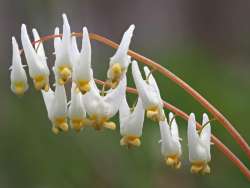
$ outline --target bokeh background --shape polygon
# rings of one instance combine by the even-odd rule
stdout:
[[[97,132],[89,128],[78,134],[72,131],[67,134],[56,136],[51,133],[51,127],[41,95],[31,87],[23,97],[17,97],[10,91],[9,68],[11,61],[11,36],[16,36],[20,45],[20,25],[25,23],[30,31],[33,27],[37,28],[41,35],[52,34],[55,27],[62,26],[61,13],[66,12],[69,18],[72,31],[80,31],[85,24],[91,32],[96,32],[113,40],[119,42],[123,33],[130,24],[135,24],[136,28],[131,45],[132,49],[160,63],[175,73],[200,92],[229,118],[246,140],[250,142],[249,124],[250,98],[250,1],[217,0],[211,1],[187,0],[160,0],[116,1],[78,0],[74,1],[60,0],[0,0],[0,98],[0,188],[28,188],[111,187],[204,187],[249,187],[249,183],[236,167],[221,153],[212,145],[211,176],[199,176],[190,174],[189,167],[186,134],[186,127],[187,123],[178,118],[183,149],[182,168],[176,171],[165,166],[158,142],[160,135],[158,126],[150,121],[145,122],[141,148],[129,150],[119,145],[119,129],[113,132],[108,130]],[[159,74],[154,73],[161,89],[163,98],[179,107],[188,113],[195,112],[199,121],[204,109],[188,95],[173,83]],[[93,51],[93,65],[95,77],[105,79],[108,62],[115,50],[92,41]],[[221,125],[213,121],[211,130],[216,135],[237,154],[246,165],[250,167],[249,160]],[[45,46],[50,65],[53,64],[53,42],[49,41]],[[135,96],[129,94],[129,100],[132,104]],[[130,80],[129,85],[134,86]]]

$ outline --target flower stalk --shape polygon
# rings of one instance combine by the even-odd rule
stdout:
[[[149,66],[171,80],[178,85],[188,93],[206,109],[213,115],[216,120],[222,124],[235,140],[250,159],[250,149],[248,143],[244,139],[229,121],[226,117],[210,103],[199,93],[186,83],[177,76],[164,67],[157,63],[131,50],[128,50],[128,55],[132,57],[136,60]],[[212,141],[215,145],[228,159],[232,161],[234,165],[236,165],[248,180],[250,180],[250,172],[248,168],[243,164],[235,154],[216,137],[212,134]],[[106,38],[96,34],[90,32],[89,36],[91,40],[95,40],[116,49],[118,48],[118,44]],[[184,112],[176,107],[167,102],[163,101],[164,107],[165,108],[173,112],[178,116],[179,116],[185,120],[188,120],[189,116]],[[32,44],[39,43],[58,37],[62,37],[62,34],[57,34],[55,35],[51,35],[45,36],[33,42]],[[127,87],[127,92],[137,94],[136,89]],[[82,33],[72,33],[72,35],[78,37],[82,37]],[[105,83],[99,80],[94,80],[101,85]],[[203,127],[197,122],[197,128]],[[22,50],[24,49],[20,50],[20,54],[24,51]]]

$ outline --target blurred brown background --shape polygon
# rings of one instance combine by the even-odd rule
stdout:
[[[77,135],[72,131],[66,135],[55,136],[51,133],[46,111],[40,94],[33,89],[31,83],[29,90],[25,96],[20,98],[13,95],[9,89],[10,85],[8,68],[11,63],[11,36],[15,36],[18,40],[20,45],[20,27],[22,23],[26,24],[30,31],[33,27],[37,28],[41,35],[52,34],[56,26],[62,26],[61,14],[65,12],[68,16],[73,31],[81,31],[83,26],[87,26],[90,32],[97,33],[119,42],[124,31],[132,24],[136,26],[131,48],[147,57],[151,58],[168,68],[189,83],[220,109],[233,123],[246,140],[250,142],[249,124],[250,98],[250,1],[213,0],[209,1],[187,0],[157,0],[119,1],[115,0],[105,1],[89,0],[77,1],[55,0],[0,0],[0,77],[1,96],[0,123],[0,187],[8,188],[25,187],[39,188],[74,187],[182,187],[248,187],[249,183],[232,163],[212,145],[212,153],[213,158],[211,164],[212,174],[208,176],[198,176],[189,174],[189,167],[186,137],[186,122],[179,120],[183,151],[183,166],[181,170],[176,171],[165,166],[160,152],[158,127],[148,120],[145,124],[142,147],[138,149],[128,150],[119,146],[119,130],[113,132],[106,130],[99,133],[89,129]],[[167,79],[156,73],[163,98],[188,112],[195,111],[199,119],[204,111],[199,104]],[[111,49],[93,41],[93,65],[96,77],[104,79],[108,63],[108,58],[115,52]],[[222,139],[243,161],[246,165],[250,166],[248,159],[224,129],[216,121],[212,128],[213,133]],[[53,64],[53,42],[45,43],[49,64]],[[130,100],[133,101],[134,97],[130,95]]]

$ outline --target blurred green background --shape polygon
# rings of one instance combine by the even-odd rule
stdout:
[[[97,187],[192,187],[242,187],[249,187],[249,183],[241,173],[225,156],[212,145],[211,175],[205,176],[193,175],[189,173],[189,167],[186,133],[186,122],[178,119],[183,150],[182,168],[176,171],[165,166],[158,142],[160,138],[158,126],[150,121],[145,122],[141,148],[129,150],[119,145],[119,130],[113,131],[105,130],[98,132],[88,128],[79,134],[71,131],[67,134],[56,136],[51,133],[51,127],[40,93],[34,90],[31,83],[27,93],[22,97],[17,97],[10,91],[9,68],[11,61],[11,36],[16,36],[20,45],[20,25],[25,23],[30,31],[33,27],[37,28],[41,35],[51,34],[56,26],[62,26],[61,13],[66,12],[69,18],[72,31],[80,31],[85,24],[91,32],[96,32],[113,40],[119,42],[124,31],[131,24],[135,24],[136,28],[131,45],[132,49],[160,63],[175,73],[200,92],[229,118],[246,140],[250,142],[249,124],[250,100],[250,2],[242,0],[236,1],[221,0],[215,1],[183,0],[167,0],[151,1],[147,0],[131,1],[104,1],[86,0],[82,1],[36,0],[0,0],[0,74],[1,78],[0,89],[1,104],[0,115],[0,188],[40,188]],[[204,109],[188,95],[173,83],[159,74],[154,73],[161,89],[163,98],[169,102],[179,107],[188,113],[195,112],[199,121]],[[115,51],[93,41],[93,65],[95,77],[104,79],[108,65],[108,59]],[[245,164],[250,167],[249,160],[221,125],[213,121],[211,130],[217,136],[236,153]],[[53,65],[53,41],[45,44],[49,64]],[[131,105],[136,96],[129,95]],[[131,81],[129,85],[134,86]]]

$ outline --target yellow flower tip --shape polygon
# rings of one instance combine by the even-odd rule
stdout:
[[[77,132],[80,132],[81,130],[84,126],[84,120],[79,118],[75,118],[71,120],[71,124],[73,129]]]
[[[35,76],[33,80],[34,85],[36,89],[36,90],[40,90],[44,89],[45,91],[45,88],[49,87],[48,84],[46,77],[43,75],[37,75],[39,76]]]
[[[122,73],[122,68],[120,64],[118,63],[114,63],[116,64],[113,64],[111,69],[112,75],[112,79],[114,79],[115,80],[120,78]]]
[[[20,96],[24,94],[26,89],[25,83],[23,82],[16,82],[14,85],[14,92],[15,94]]]
[[[113,122],[105,122],[103,123],[103,127],[104,127],[108,129],[115,130],[116,128],[116,124]]]
[[[50,86],[47,82],[47,85],[46,83],[43,89],[45,92],[48,92],[50,88]]]
[[[203,175],[208,174],[210,174],[210,168],[208,164],[204,162],[200,162],[196,163],[193,163],[190,170],[192,172],[190,173],[198,174],[199,174],[199,173]]]
[[[154,107],[152,108],[147,109],[147,118],[148,118],[156,122],[162,121],[165,119],[162,117],[161,116],[159,109],[160,108]]]
[[[136,136],[123,136],[120,141],[120,145],[123,146],[128,146],[128,148],[131,148],[132,146],[139,147],[141,144],[140,138]]]
[[[169,166],[174,167],[172,168],[179,169],[181,166],[181,162],[178,156],[176,155],[172,156],[169,156],[165,158],[166,165]]]
[[[79,89],[82,93],[83,94],[87,93],[90,89],[91,88],[89,82],[90,81],[84,80],[79,80],[77,84],[77,85]]]
[[[52,128],[52,132],[56,135],[58,135],[60,131],[59,129],[53,126]]]
[[[63,66],[64,67],[60,67],[59,70],[59,77],[60,75],[59,83],[60,85],[64,85],[71,77],[71,69],[69,67]]]
[[[67,119],[64,117],[60,117],[55,119],[55,124],[56,128],[57,128],[62,131],[65,132],[69,131],[68,130],[68,128]]]

